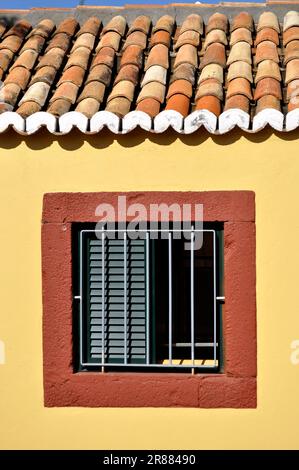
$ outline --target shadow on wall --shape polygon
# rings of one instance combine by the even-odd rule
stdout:
[[[33,135],[29,136],[24,136],[20,135],[11,129],[4,133],[0,137],[0,148],[7,149],[12,149],[17,148],[23,141],[31,150],[41,150],[50,146],[53,142],[57,142],[61,148],[72,151],[81,148],[87,142],[91,146],[97,149],[102,149],[107,148],[115,142],[125,148],[129,148],[137,146],[148,140],[158,145],[167,146],[176,141],[180,141],[189,147],[198,146],[208,139],[212,139],[216,145],[223,146],[231,145],[244,137],[248,142],[257,143],[267,141],[272,135],[276,135],[281,139],[285,141],[291,141],[299,139],[299,129],[288,133],[276,132],[272,128],[268,127],[258,133],[252,134],[246,133],[239,129],[235,129],[228,133],[223,135],[213,135],[209,133],[203,128],[194,133],[189,135],[178,134],[173,130],[169,130],[161,134],[154,134],[137,129],[125,135],[115,135],[106,129],[95,135],[86,135],[75,129],[66,135],[58,136],[49,133],[45,128],[41,129]]]

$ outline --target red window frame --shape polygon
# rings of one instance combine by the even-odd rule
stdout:
[[[61,406],[110,407],[191,407],[214,408],[255,408],[257,404],[256,300],[255,249],[255,194],[249,191],[209,191],[199,192],[57,193],[45,194],[43,204],[42,231],[43,334],[44,403],[46,407]],[[128,203],[141,203],[148,209],[150,204],[198,204],[203,204],[204,222],[222,222],[224,226],[224,282],[225,302],[223,310],[224,373],[216,374],[165,373],[113,372],[102,373],[92,372],[74,372],[73,361],[73,303],[72,280],[72,223],[96,222],[95,209],[101,203],[107,203],[117,207],[117,197],[125,194]]]

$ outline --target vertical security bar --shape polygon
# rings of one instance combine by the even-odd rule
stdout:
[[[127,364],[127,233],[128,232],[124,231],[124,364]]]
[[[102,245],[102,372],[104,372],[105,354],[105,236],[104,227],[102,227],[102,233],[101,237]]]
[[[168,340],[169,350],[169,363],[171,366],[172,362],[172,235],[170,231],[168,234],[168,267],[169,289],[169,293],[168,291],[169,297],[169,336]]]
[[[149,296],[149,232],[146,232],[146,364],[148,365],[150,361],[150,327]]]
[[[216,233],[217,232],[213,231],[213,279],[214,287],[213,285],[214,295],[214,307],[213,328],[213,344],[214,342],[213,351],[214,363],[214,367],[216,367],[216,338],[217,334],[216,315],[216,303],[217,299],[216,288]]]
[[[80,295],[79,293],[80,299],[80,339],[79,337],[80,345],[80,364],[82,367],[83,361],[83,337],[82,339],[83,331],[83,298],[82,300],[83,292],[83,233],[84,232],[80,231]]]
[[[190,272],[190,282],[191,290],[190,288],[191,312],[191,358],[192,364],[194,367],[195,352],[195,348],[194,327],[194,228],[192,225],[191,236],[191,250],[190,257],[191,255]],[[194,372],[194,368],[192,371]]]

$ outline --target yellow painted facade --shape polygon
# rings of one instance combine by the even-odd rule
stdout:
[[[90,137],[76,133],[56,138],[44,132],[25,139],[12,132],[1,136],[0,151],[0,203],[1,225],[0,264],[1,303],[0,320],[0,340],[5,344],[5,362],[0,367],[0,449],[125,448],[164,449],[299,448],[299,364],[291,360],[291,343],[299,338],[299,298],[298,294],[299,238],[299,177],[298,132],[279,135],[266,130],[254,135],[247,135],[237,132],[225,136],[213,137],[200,131],[197,135],[181,137],[171,132],[161,136],[138,133],[118,137],[105,133]],[[195,190],[252,190],[256,195],[258,370],[258,408],[249,410],[213,409],[133,409],[43,408],[42,355],[41,245],[40,232],[43,193],[65,191]]]

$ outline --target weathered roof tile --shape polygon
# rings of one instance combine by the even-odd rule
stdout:
[[[279,37],[278,32],[271,28],[267,28],[269,27],[265,28],[264,28],[258,32],[256,36],[255,43],[256,47],[259,44],[263,41],[272,41],[274,44],[279,45]]]
[[[111,112],[121,117],[122,117],[127,114],[130,110],[131,106],[131,101],[124,97],[117,97],[108,102],[108,103],[106,107],[106,110]]]
[[[209,18],[206,29],[206,33],[208,33],[213,30],[221,30],[225,32],[226,33],[228,29],[228,20],[226,16],[224,14],[216,12]]]
[[[146,72],[141,83],[141,87],[142,87],[148,83],[155,81],[160,83],[164,85],[166,85],[167,74],[167,70],[163,67],[159,65],[152,65]]]
[[[101,39],[96,49],[96,52],[100,51],[102,48],[107,47],[114,49],[117,52],[119,49],[121,39],[121,35],[117,32],[113,31],[109,31],[101,37]]]
[[[203,21],[200,15],[196,14],[190,14],[183,22],[181,27],[180,30],[180,35],[188,31],[193,31],[199,33],[201,36],[203,33]]]
[[[252,38],[252,34],[248,29],[244,28],[238,28],[231,33],[230,40],[230,46],[232,46],[242,41],[246,42],[251,45],[252,45],[253,41]]]
[[[182,45],[189,44],[195,47],[198,47],[200,43],[200,34],[192,30],[180,34],[176,43],[174,47],[175,50],[179,49]]]
[[[100,102],[94,98],[85,98],[84,100],[80,101],[76,107],[76,111],[79,112],[83,113],[84,115],[90,119],[99,109],[100,107]]]
[[[219,116],[221,112],[221,103],[219,99],[217,97],[213,96],[205,96],[197,100],[196,105],[196,110],[207,110],[209,111],[218,117],[220,117]]]
[[[273,42],[269,41],[264,41],[258,45],[256,49],[255,62],[257,64],[258,64],[264,60],[268,59],[273,61],[277,63],[279,63],[278,51],[276,46]]]
[[[213,64],[217,64],[223,67],[225,67],[226,63],[226,59],[225,48],[223,44],[215,43],[209,46],[206,50],[202,60],[201,59],[200,65],[200,69],[204,68],[206,65]]]
[[[253,18],[248,12],[244,11],[234,16],[232,23],[231,31],[234,31],[240,28],[245,28],[251,32],[253,31]]]
[[[171,34],[172,33],[175,22],[174,18],[172,16],[168,15],[164,15],[159,18],[153,28],[153,32],[155,32],[161,30],[162,30],[166,31]]]
[[[250,45],[246,42],[239,42],[232,46],[227,62],[227,66],[233,63],[238,61],[242,61],[246,62],[249,64],[253,63],[252,62],[251,57],[251,49]]]
[[[211,78],[206,80],[202,83],[199,86],[195,97],[195,101],[205,96],[214,96],[221,100],[223,99],[223,89],[222,85],[218,80],[214,78]]]
[[[271,95],[266,95],[262,97],[257,101],[256,114],[265,109],[267,109],[272,108],[278,110],[279,112],[281,108],[280,105],[280,101],[275,96]]]
[[[174,110],[180,113],[181,115],[185,117],[188,115],[190,107],[190,98],[183,94],[178,93],[171,96],[167,102],[165,110]]]
[[[168,90],[167,97],[165,98],[169,99],[172,96],[176,94],[182,94],[188,97],[188,98],[192,98],[193,92],[192,86],[190,82],[186,80],[175,80],[170,86]]]
[[[258,64],[257,72],[255,78],[255,83],[258,83],[258,81],[264,78],[273,78],[279,81],[281,80],[281,74],[280,72],[279,65],[275,62],[271,60],[264,60]]]
[[[257,100],[266,95],[272,95],[276,97],[277,99],[281,100],[282,96],[280,82],[273,78],[266,77],[268,78],[261,79],[257,84],[254,94],[254,100]]]
[[[247,98],[251,100],[252,99],[252,95],[250,83],[247,79],[243,78],[235,78],[229,82],[227,90],[226,98],[231,98],[232,96],[239,95],[243,95],[247,97]]]
[[[193,67],[197,67],[198,63],[198,54],[196,48],[188,44],[182,46],[177,53],[174,64],[174,68],[178,67],[179,65],[187,63],[188,64],[192,65]]]
[[[141,90],[137,99],[137,103],[147,98],[153,98],[161,103],[165,102],[164,101],[165,95],[165,86],[160,83],[156,82],[151,82],[147,84],[146,84]]]
[[[114,84],[116,84],[121,81],[123,80],[127,80],[131,81],[134,85],[135,86],[137,85],[139,77],[139,69],[136,65],[130,64],[128,64],[120,69],[118,74],[115,80]],[[153,68],[159,66],[154,66],[149,69],[149,71]],[[165,74],[165,80],[166,78],[166,72]],[[164,68],[163,71],[165,70]]]
[[[168,48],[164,45],[163,44],[159,44],[159,45],[154,46],[150,51],[148,58],[145,64],[145,71],[149,69],[151,66],[155,65],[159,65],[165,68],[166,69],[168,69],[169,65],[169,52]],[[184,46],[187,47],[189,46]]]
[[[287,65],[286,70],[286,74],[285,83],[287,84],[293,80],[298,79],[299,79],[299,59],[293,59],[295,60],[291,60]]]
[[[199,84],[205,81],[205,80],[213,78],[217,80],[221,83],[223,83],[223,69],[220,65],[216,64],[209,64],[203,68],[199,77],[199,81],[198,82]]]
[[[128,34],[130,34],[135,31],[140,31],[147,35],[149,31],[151,24],[151,20],[149,16],[144,15],[140,15],[135,19],[129,29]]]
[[[204,48],[206,48],[211,44],[216,43],[220,43],[224,45],[228,45],[226,33],[223,31],[219,29],[214,29],[216,30],[211,30],[206,36],[204,44]]]
[[[100,64],[94,67],[93,67],[88,76],[86,80],[86,83],[91,82],[89,81],[97,80],[105,85],[105,86],[109,86],[109,85],[111,81],[112,73],[111,68],[104,64]]]
[[[103,29],[103,34],[109,32],[116,32],[121,36],[123,36],[125,32],[126,28],[126,21],[124,17],[120,15],[116,15],[118,16],[115,16],[107,23]]]
[[[226,100],[224,109],[225,111],[231,109],[240,109],[247,113],[249,112],[249,105],[250,103],[248,98],[244,95],[234,95]]]
[[[259,19],[257,27],[257,32],[258,32],[264,28],[271,28],[278,32],[279,34],[280,30],[280,29],[277,17],[273,12],[269,11],[264,11],[259,17]]]
[[[90,82],[85,86],[78,99],[78,103],[79,102],[87,98],[92,98],[96,99],[99,103],[102,103],[103,99],[104,99],[105,89],[106,88],[104,84],[98,81],[93,81],[91,82]]]
[[[238,61],[231,64],[229,68],[227,76],[227,80],[228,82],[236,78],[243,78],[247,79],[251,84],[253,80],[251,66],[246,62],[242,61]]]

